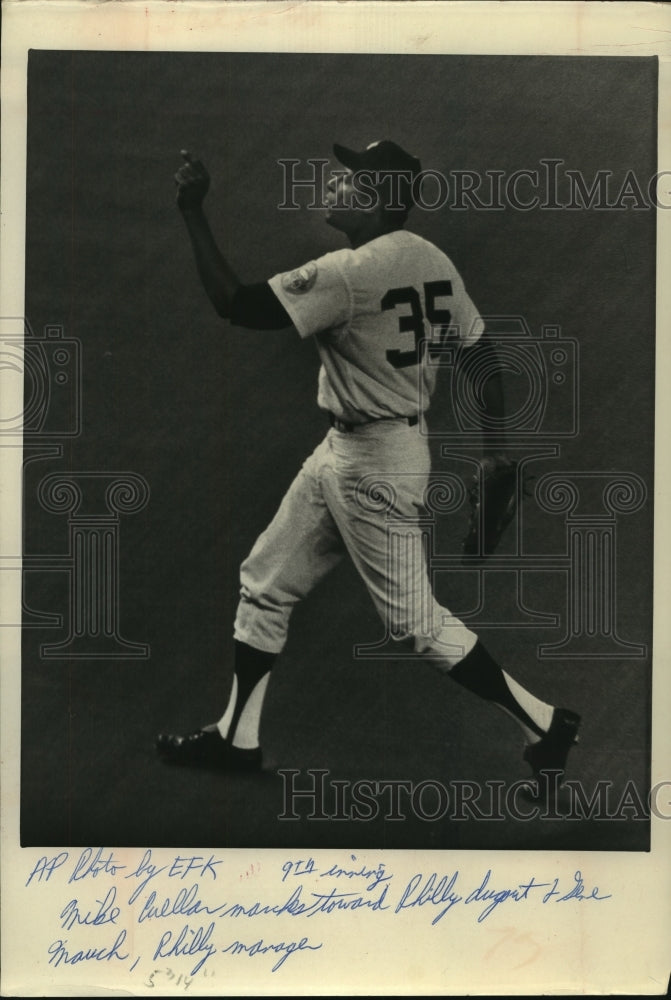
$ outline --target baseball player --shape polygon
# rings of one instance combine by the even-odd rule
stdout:
[[[468,690],[502,708],[517,722],[525,737],[524,758],[532,768],[531,793],[538,797],[551,794],[564,772],[568,752],[577,739],[579,715],[545,703],[519,684],[494,661],[475,634],[446,608],[438,605],[432,592],[418,520],[431,470],[423,412],[434,388],[438,366],[424,363],[428,352],[438,349],[446,337],[458,337],[471,350],[493,357],[482,320],[451,260],[436,246],[403,228],[412,203],[413,183],[421,172],[420,161],[393,142],[383,139],[358,152],[336,144],[333,153],[345,169],[334,174],[327,187],[326,223],[346,236],[350,245],[257,284],[243,285],[218,249],[202,207],[210,181],[204,165],[182,150],[183,164],[175,175],[178,207],[186,224],[201,281],[218,314],[237,327],[274,330],[293,326],[301,337],[314,339],[321,361],[317,401],[331,428],[297,475],[270,525],[259,537],[240,569],[240,599],[234,624],[235,670],[228,702],[219,721],[187,735],[160,734],[155,747],[168,763],[247,770],[263,766],[258,729],[271,668],[285,645],[292,609],[347,554],[353,561],[393,638],[412,640],[415,652]],[[487,444],[485,420],[483,468],[509,467],[506,456]],[[500,381],[490,378],[490,408],[501,410]],[[391,522],[403,545],[389,545]]]

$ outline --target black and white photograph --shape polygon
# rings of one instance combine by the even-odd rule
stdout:
[[[28,845],[100,842],[275,847],[361,843],[376,847],[647,849],[650,737],[655,300],[656,60],[640,58],[34,52],[29,57],[26,246],[27,406],[32,422],[24,459],[25,598],[22,673],[22,842]]]
[[[670,171],[659,155],[660,58],[646,49],[496,52],[346,45],[339,51],[283,45],[42,45],[37,34],[26,55],[24,307],[1,316],[6,395],[2,423],[3,458],[20,459],[20,551],[3,551],[3,579],[17,587],[20,633],[17,813],[19,847],[39,859],[24,872],[30,892],[63,878],[63,906],[45,961],[53,974],[91,959],[142,971],[138,991],[183,989],[170,974],[200,976],[201,996],[223,988],[207,972],[232,954],[255,958],[250,966],[317,968],[327,941],[309,926],[293,945],[221,931],[233,903],[250,917],[249,901],[205,896],[217,865],[241,854],[247,880],[276,857],[288,912],[303,913],[309,879],[328,875],[331,906],[384,910],[439,919],[465,901],[493,924],[505,907],[518,964],[535,961],[536,938],[510,927],[534,891],[604,912],[612,895],[589,879],[590,858],[650,858],[653,824],[669,818],[667,773],[653,761],[657,615],[660,421],[659,219],[671,206]],[[142,883],[129,899],[145,926],[170,912],[192,944],[166,930],[152,954],[135,957],[102,883],[124,869]],[[151,851],[191,861],[179,884],[187,901],[156,897]],[[503,866],[527,851],[529,877],[503,890],[490,851]],[[404,852],[429,852],[404,889],[389,867]],[[104,946],[74,944],[80,924],[110,924]],[[553,856],[568,858],[561,884],[540,867]],[[87,875],[91,898],[87,917],[75,891]],[[476,879],[458,871],[481,852]]]

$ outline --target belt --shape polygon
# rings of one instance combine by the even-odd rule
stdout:
[[[419,415],[415,415],[407,417],[403,416],[399,416],[383,418],[377,418],[359,423],[353,423],[344,421],[336,417],[333,413],[329,412],[328,414],[331,427],[343,433],[352,433],[359,427],[365,426],[385,420],[399,420],[404,422],[411,427],[416,425],[419,421]]]

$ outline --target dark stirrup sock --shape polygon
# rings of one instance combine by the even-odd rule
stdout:
[[[503,671],[479,640],[472,650],[450,670],[449,676],[463,687],[485,699],[495,703],[515,719],[524,731],[529,742],[537,741],[547,732],[552,718],[553,707],[539,700]]]
[[[233,687],[226,712],[219,724],[221,732],[223,722],[232,710],[229,723],[225,728],[227,732],[221,734],[234,738],[239,721],[251,695],[259,683],[270,671],[276,659],[276,654],[261,651],[235,639],[234,643],[235,651],[234,668],[235,672]],[[259,703],[256,722],[258,727],[261,706]]]

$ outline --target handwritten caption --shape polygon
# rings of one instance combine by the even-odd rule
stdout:
[[[119,965],[144,977],[148,988],[188,990],[196,976],[215,976],[219,963],[235,958],[258,959],[272,974],[281,971],[288,962],[317,953],[327,945],[328,928],[344,914],[359,910],[378,915],[379,920],[406,919],[410,913],[430,927],[447,924],[460,912],[480,925],[520,904],[544,907],[602,903],[612,896],[587,882],[579,869],[568,877],[551,875],[541,878],[534,874],[515,885],[501,884],[490,868],[474,879],[456,869],[447,873],[421,872],[397,878],[384,862],[371,866],[352,853],[345,862],[318,865],[312,857],[288,859],[264,871],[257,863],[241,873],[233,861],[214,855],[169,855],[169,863],[158,864],[149,848],[136,863],[124,863],[108,848],[86,848],[77,854],[66,851],[37,860],[24,883],[30,893],[38,896],[42,887],[57,884],[62,903],[43,915],[49,926],[53,923],[53,938],[46,943],[44,960],[54,968],[90,963]],[[261,898],[248,890],[258,874],[263,874],[264,894]],[[263,923],[263,937],[256,929]],[[138,925],[148,933],[137,933]],[[271,931],[276,919],[277,933]]]

